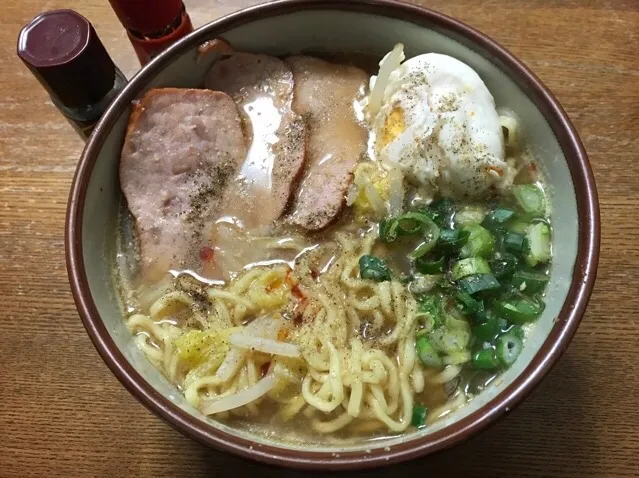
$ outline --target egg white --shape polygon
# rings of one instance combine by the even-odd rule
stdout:
[[[376,157],[391,167],[400,167],[411,181],[447,196],[462,197],[477,197],[486,195],[490,189],[501,188],[512,175],[505,160],[504,139],[494,99],[477,73],[467,65],[450,56],[428,53],[411,58],[393,70],[386,82],[378,112],[371,111],[373,147]],[[376,77],[371,79],[371,89],[375,90]]]

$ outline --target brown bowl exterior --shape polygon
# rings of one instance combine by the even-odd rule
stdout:
[[[389,0],[312,1],[306,0],[282,0],[246,9],[209,23],[175,44],[145,67],[131,82],[111,106],[98,125],[84,151],[73,181],[68,204],[66,224],[66,261],[73,295],[81,318],[94,345],[113,373],[139,401],[177,430],[208,446],[267,463],[299,468],[326,469],[349,469],[370,468],[399,462],[438,451],[462,442],[490,425],[522,401],[540,382],[567,348],[584,313],[594,285],[599,254],[600,232],[599,208],[595,183],[585,150],[571,122],[555,98],[534,74],[508,51],[483,34],[452,18],[424,8]],[[492,61],[500,65],[526,93],[545,117],[563,150],[575,189],[579,219],[578,252],[568,296],[554,325],[537,354],[523,372],[504,390],[475,412],[448,426],[429,435],[412,439],[388,449],[379,448],[369,451],[345,451],[337,455],[326,452],[292,450],[273,445],[260,444],[226,433],[187,413],[169,400],[145,381],[126,359],[111,338],[98,312],[90,291],[83,259],[82,222],[88,183],[100,149],[119,115],[135,98],[139,85],[146,84],[165,65],[187,50],[210,39],[222,36],[226,31],[255,19],[297,11],[326,9],[368,13],[403,20],[426,28],[439,30],[471,47],[475,45],[490,55]]]

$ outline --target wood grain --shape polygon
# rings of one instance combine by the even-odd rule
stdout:
[[[639,476],[639,330],[637,314],[639,307],[639,178],[636,162],[639,149],[639,2],[635,0],[430,0],[424,4],[465,21],[496,39],[525,61],[557,96],[579,129],[591,159],[599,189],[603,223],[602,252],[597,285],[590,306],[574,341],[554,371],[523,405],[490,430],[463,445],[433,457],[366,474],[370,476],[408,476],[564,477]],[[66,200],[75,165],[83,144],[53,108],[47,96],[15,56],[15,40],[20,27],[40,11],[56,8],[73,8],[90,18],[117,64],[129,77],[139,66],[124,33],[106,0],[5,0],[0,25],[0,291],[2,307],[0,341],[0,477],[55,476],[66,477],[193,476],[301,476],[293,472],[262,466],[206,449],[174,431],[141,406],[109,372],[91,344],[79,320],[70,295],[64,263],[63,235]],[[195,25],[257,2],[249,0],[185,0]]]

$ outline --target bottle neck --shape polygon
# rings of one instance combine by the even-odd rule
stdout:
[[[113,85],[107,94],[94,104],[70,107],[63,104],[52,95],[51,100],[64,116],[66,116],[70,121],[81,124],[83,127],[97,123],[100,118],[120,91],[123,89],[127,82],[126,78],[122,72],[116,66]]]
[[[187,16],[186,11],[184,4],[182,4],[181,11],[171,23],[167,25],[156,31],[150,32],[142,32],[131,29],[128,30],[129,34],[134,37],[141,40],[152,40],[159,39],[171,34],[180,28],[184,20],[184,17]]]
[[[179,19],[180,22],[177,28],[170,30],[170,33],[158,38],[152,38],[148,37],[140,38],[127,29],[128,37],[137,55],[142,66],[143,66],[164,50],[175,42],[193,31],[193,27],[189,16],[184,9]]]

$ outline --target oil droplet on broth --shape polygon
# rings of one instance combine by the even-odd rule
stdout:
[[[267,96],[260,96],[251,102],[245,104],[243,109],[251,121],[253,137],[245,161],[241,169],[241,175],[252,185],[258,185],[266,189],[270,190],[272,183],[273,166],[275,158],[273,147],[278,141],[277,132],[282,120],[282,115],[273,103],[273,99]]]
[[[275,149],[279,140],[277,133],[282,121],[282,114],[275,105],[271,97],[258,95],[251,101],[246,102],[243,107],[244,112],[250,121],[252,137],[246,158],[234,185],[229,191],[222,216],[211,232],[211,241],[215,246],[216,263],[205,271],[205,275],[212,278],[230,278],[239,272],[248,264],[258,261],[262,254],[261,248],[254,247],[250,236],[252,231],[269,225],[273,219],[262,211],[275,209],[268,202],[274,200],[271,191],[273,184],[273,170],[275,159]]]

